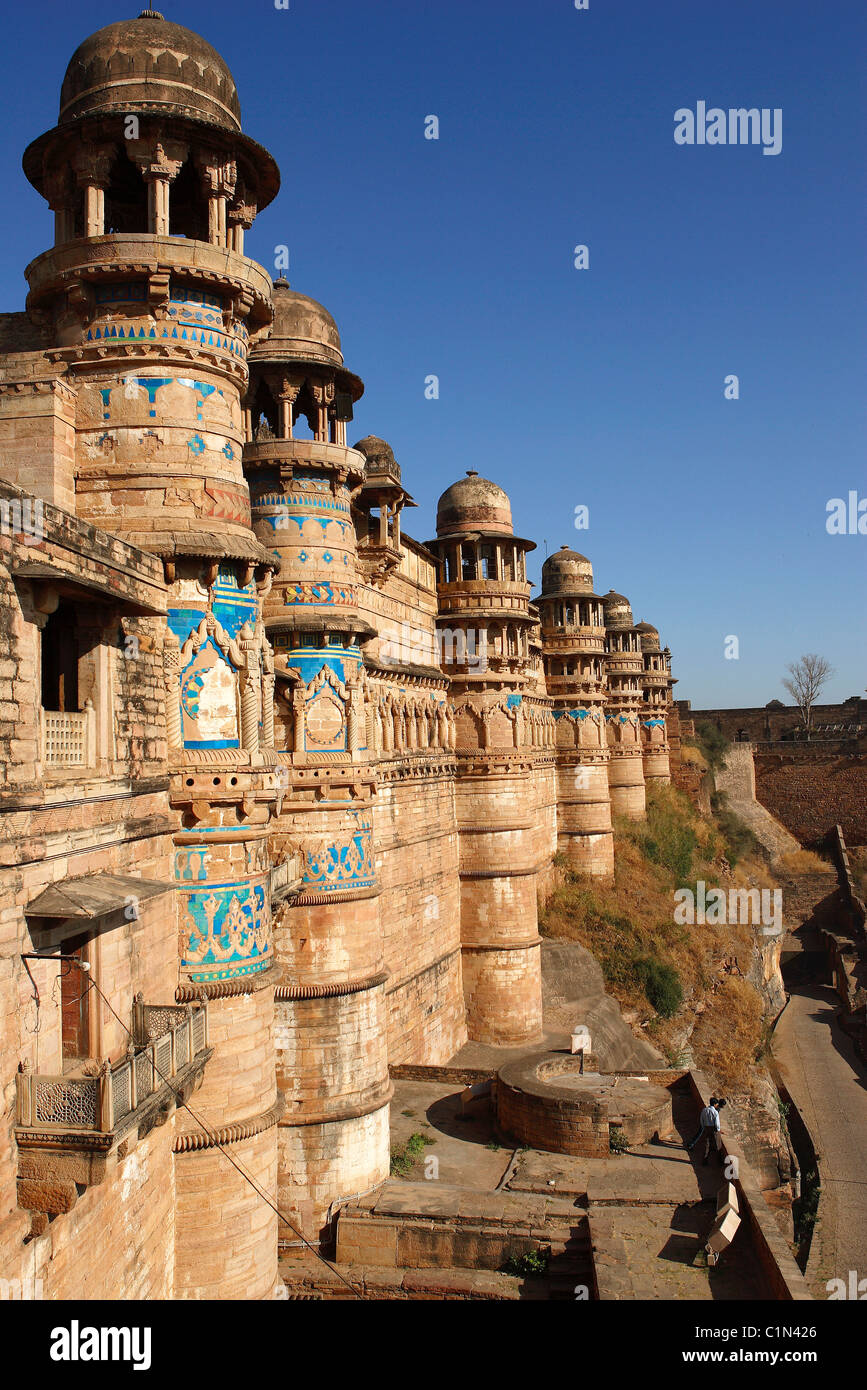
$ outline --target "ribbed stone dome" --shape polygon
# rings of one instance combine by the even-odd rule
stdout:
[[[622,630],[633,627],[633,616],[629,599],[611,589],[603,598],[603,605],[606,628]]]
[[[157,10],[144,10],[138,18],[112,23],[95,32],[78,46],[69,62],[61,90],[59,121],[61,125],[81,116],[121,111],[150,112],[158,111],[195,117],[237,132],[241,129],[240,105],[234,79],[225,61],[205,39],[180,25],[166,20]]]
[[[367,473],[384,473],[399,479],[401,475],[399,466],[396,462],[392,448],[387,442],[378,437],[371,435],[358,441],[352,448],[363,454],[367,462]]]
[[[437,508],[437,535],[442,536],[459,532],[482,531],[486,533],[512,536],[513,532],[510,499],[499,486],[470,469],[466,476],[454,483],[440,497]]]
[[[292,290],[286,278],[280,277],[274,282],[273,297],[273,325],[269,337],[256,347],[251,354],[251,359],[321,361],[341,366],[343,361],[339,331],[335,320],[323,305],[311,298]]]
[[[546,597],[560,594],[564,596],[593,593],[593,572],[592,565],[588,558],[564,545],[546,559],[542,567],[542,596]]]
[[[660,640],[658,630],[652,625],[646,622],[641,622],[636,625],[635,631],[640,634],[640,641],[642,652],[649,652],[654,653],[660,651]]]

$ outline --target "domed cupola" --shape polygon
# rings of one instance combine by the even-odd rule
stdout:
[[[270,154],[242,131],[240,105],[235,82],[225,61],[204,38],[148,8],[136,18],[109,24],[82,41],[71,58],[61,87],[58,125],[30,144],[23,157],[24,174],[55,211],[55,247],[73,240],[116,234],[145,234],[205,241],[242,253],[244,232],[279,190],[279,170]],[[29,274],[32,294],[39,295],[40,285]]]
[[[646,622],[641,622],[636,625],[635,630],[639,635],[642,652],[647,653],[658,653],[660,650],[660,640],[658,630],[652,625]]]
[[[81,42],[69,62],[61,91],[59,123],[29,146],[23,160],[25,173],[55,212],[55,242],[27,266],[28,312],[74,375],[76,386],[74,488],[78,516],[174,561],[245,561],[272,568],[275,556],[252,539],[248,490],[243,476],[240,395],[248,386],[248,348],[271,324],[271,281],[265,269],[243,254],[244,232],[280,187],[274,158],[241,131],[238,93],[228,66],[206,39],[148,9],[135,18],[107,25]]]
[[[226,62],[206,40],[177,23],[168,22],[158,10],[146,9],[137,18],[108,24],[84,40],[71,56],[61,88],[59,121],[62,125],[82,116],[101,115],[110,112],[160,112],[190,116],[239,132],[241,128],[241,111],[236,85]]]
[[[582,554],[564,545],[545,560],[542,567],[542,599],[557,596],[577,596],[583,594],[591,596],[593,588],[593,571],[591,562]]]
[[[513,532],[510,500],[504,490],[490,480],[482,477],[474,470],[468,470],[465,478],[454,483],[441,495],[437,508],[437,534],[440,538],[453,533],[478,531],[488,534],[511,536]]]
[[[610,589],[602,598],[606,627],[610,630],[625,630],[634,628],[632,609],[629,600],[624,596]]]

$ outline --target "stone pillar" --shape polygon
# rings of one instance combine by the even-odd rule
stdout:
[[[361,724],[359,708],[360,688],[356,687],[350,691],[347,721],[348,731],[348,746],[350,754],[357,753],[360,742],[359,736]]]
[[[54,244],[57,246],[75,238],[75,207],[76,191],[69,167],[65,166],[59,170],[52,170],[46,173],[44,185],[45,196],[54,214]]]
[[[262,675],[262,741],[266,749],[273,749],[275,745],[274,704],[275,676],[272,660],[269,664],[266,660]]]
[[[250,753],[257,753],[259,749],[259,698],[260,688],[258,664],[258,643],[248,623],[240,629],[238,640],[241,651],[245,657],[245,665],[241,672],[241,701],[240,738],[241,746]]]
[[[469,1039],[494,1045],[515,1046],[540,1040],[542,1032],[541,963],[537,915],[537,875],[543,856],[534,815],[534,772],[530,749],[515,747],[515,730],[523,725],[523,695],[513,688],[506,699],[503,690],[478,690],[474,687],[460,695],[460,725],[455,729],[453,712],[448,710],[450,746],[457,740],[458,768],[455,797],[460,850],[462,972]]]
[[[294,747],[296,752],[303,752],[305,739],[305,700],[303,687],[299,685],[293,690],[292,701],[294,724]]]
[[[234,197],[237,178],[237,170],[234,160],[223,161],[219,155],[212,152],[200,152],[196,161],[199,168],[205,193],[208,200],[208,239],[211,244],[224,246],[228,245],[228,231],[227,208],[228,200]]]
[[[164,636],[163,656],[166,699],[166,721],[167,741],[169,749],[179,749],[182,745],[182,731],[181,727],[179,678],[180,670],[180,649],[178,637],[170,628],[166,628]]]
[[[84,202],[84,233],[87,238],[102,236],[105,230],[105,189],[108,183],[115,150],[115,146],[84,146],[74,155],[73,164],[78,185],[83,190]]]
[[[239,202],[228,210],[228,223],[229,231],[228,246],[239,255],[244,255],[244,239],[245,231],[250,229],[255,218],[257,209],[255,205]]]
[[[255,1188],[272,1196],[277,1188],[277,1123],[284,1106],[277,1090],[274,1054],[274,977],[265,831],[236,827],[197,839],[194,832],[178,832],[175,857],[180,934],[182,942],[181,983],[176,997],[182,1002],[198,997],[208,1000],[208,1045],[213,1049],[201,1088],[190,1101],[193,1113],[178,1110],[175,1140],[175,1299],[253,1300],[274,1298],[280,1287],[277,1269],[277,1215]],[[227,935],[238,943],[229,962],[221,943]],[[236,1159],[245,1172],[235,1169],[223,1149]]]
[[[169,187],[182,167],[188,153],[187,146],[175,141],[168,142],[166,147],[159,141],[141,139],[126,142],[128,156],[139,168],[148,190],[148,231],[151,235],[168,236],[170,231]]]
[[[299,388],[284,382],[282,388],[278,394],[280,409],[279,433],[281,438],[288,439],[293,439],[293,407],[299,393]]]

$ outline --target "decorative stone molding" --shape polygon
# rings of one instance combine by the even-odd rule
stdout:
[[[198,1000],[215,1000],[256,993],[266,989],[273,989],[282,978],[283,972],[279,966],[272,966],[267,970],[254,975],[243,976],[228,980],[191,983],[183,982],[176,987],[174,998],[179,1003],[186,1003]]]
[[[333,1109],[312,1113],[287,1113],[278,1122],[281,1128],[332,1124],[353,1119],[358,1119],[381,1110],[388,1105],[394,1094],[394,1086],[390,1079],[387,1084],[381,1089],[373,1099],[363,1104],[347,1105],[336,1105]]]
[[[384,983],[389,977],[390,971],[386,970],[366,979],[326,984],[280,985],[275,990],[275,999],[281,1002],[310,1000],[346,996],[367,991]]]
[[[191,1152],[238,1143],[262,1133],[276,1126],[285,1112],[285,1100],[282,1094],[278,1094],[278,1098],[272,1106],[261,1114],[251,1119],[222,1126],[214,1130],[207,1131],[197,1130],[176,1136],[172,1144],[172,1152],[177,1154]]]

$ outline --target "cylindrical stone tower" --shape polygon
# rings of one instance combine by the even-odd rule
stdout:
[[[609,754],[605,715],[605,627],[602,599],[593,592],[593,572],[589,559],[564,545],[546,560],[542,568],[542,593],[535,603],[540,612],[546,689],[553,700],[553,713],[557,728],[557,844],[576,870],[593,876],[611,877],[614,866],[611,806],[608,782]]]
[[[460,848],[462,966],[469,1038],[508,1046],[533,1041],[541,1036],[541,981],[536,889],[542,854],[538,822],[533,813],[535,750],[552,749],[554,728],[548,701],[526,692],[536,688],[528,637],[536,619],[530,614],[525,558],[534,543],[514,537],[509,499],[497,485],[471,471],[440,496],[437,514],[437,539],[426,543],[439,559],[438,622],[442,669],[450,676],[458,765],[456,796]]]
[[[670,782],[669,752],[666,717],[670,684],[670,676],[665,657],[661,651],[658,630],[650,624],[643,622],[637,625],[636,630],[639,634],[644,666],[642,681],[643,703],[641,714],[644,774],[646,785],[655,782],[666,784]]]
[[[279,1128],[279,1204],[309,1240],[322,1238],[330,1206],[341,1198],[366,1191],[389,1175],[387,1026],[383,950],[373,839],[372,797],[375,788],[365,711],[361,644],[374,630],[359,617],[356,536],[350,504],[365,475],[365,456],[346,446],[346,425],[363,384],[344,367],[337,327],[327,309],[279,281],[275,284],[273,332],[251,354],[251,381],[245,404],[247,440],[244,455],[257,538],[282,561],[280,573],[265,601],[265,623],[275,654],[275,733],[286,794],[270,843],[275,861],[297,858],[301,892],[285,901],[275,921],[276,950],[286,976],[277,990],[277,1076],[286,1107]],[[281,1233],[288,1242],[296,1238],[287,1224]]]
[[[602,598],[606,631],[606,718],[610,756],[609,769],[609,784],[612,812],[636,819],[643,818],[646,809],[640,719],[644,665],[639,636],[634,626],[631,608],[628,599],[612,590]]]
[[[276,1122],[281,1109],[274,1068],[274,972],[265,835],[279,792],[267,693],[274,666],[261,619],[259,593],[278,561],[254,539],[242,463],[241,394],[247,390],[247,344],[270,323],[271,279],[243,253],[243,231],[277,191],[280,176],[270,155],[241,132],[238,92],[225,62],[205,40],[149,9],[137,19],[108,25],[84,41],[71,58],[62,87],[58,125],[27,148],[24,172],[55,210],[55,245],[28,266],[29,309],[57,345],[56,356],[76,378],[75,508],[78,516],[163,557],[170,594],[164,645],[170,798],[176,825],[174,865],[180,948],[178,999],[208,998],[211,1059],[190,1111],[179,1109],[175,1125],[175,1296],[255,1299],[278,1293],[276,1215],[255,1189],[276,1192]],[[225,1156],[229,1148],[253,1184]]]

